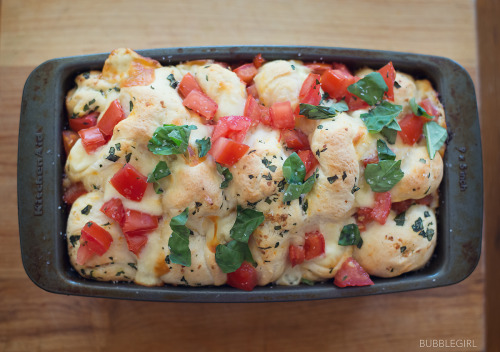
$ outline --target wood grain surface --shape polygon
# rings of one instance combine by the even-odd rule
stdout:
[[[420,340],[472,340],[473,347],[453,350],[485,350],[485,262],[484,255],[474,273],[461,283],[448,287],[380,296],[305,302],[246,304],[191,304],[136,302],[58,295],[45,292],[33,284],[25,273],[21,262],[17,220],[16,173],[19,115],[23,85],[30,72],[43,61],[57,57],[110,51],[118,46],[136,49],[180,46],[254,44],[318,45],[393,50],[445,56],[456,60],[468,70],[477,85],[478,60],[476,46],[475,2],[468,0],[452,0],[302,1],[125,1],[31,1],[1,0],[0,5],[0,194],[4,202],[0,214],[0,351],[152,351],[169,349],[186,351],[404,351],[433,350],[420,347]],[[486,163],[498,163],[498,120],[492,113],[498,106],[498,99],[493,99],[487,86],[488,94],[483,94],[483,106],[490,105],[481,122],[492,129],[483,142],[497,146],[496,152],[484,153]],[[487,224],[498,235],[498,217]],[[485,179],[493,183],[497,177],[490,174]],[[490,194],[487,205],[497,204]],[[490,209],[486,219],[491,219],[495,213]],[[492,336],[492,346],[500,340]],[[498,80],[493,88],[499,93]],[[491,45],[499,45],[495,36]],[[490,321],[498,325],[498,317]]]

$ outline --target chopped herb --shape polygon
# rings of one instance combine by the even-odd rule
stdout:
[[[339,245],[344,246],[355,245],[359,248],[361,248],[363,241],[360,235],[359,227],[355,224],[349,224],[344,226],[341,232],[338,242]]]
[[[221,189],[227,188],[229,184],[229,182],[233,179],[233,175],[232,174],[227,167],[224,167],[218,163],[216,163],[217,170],[220,175],[223,176],[224,179],[220,186]]]
[[[178,86],[179,82],[175,80],[175,78],[173,74],[172,73],[168,75],[167,78],[169,80],[170,84],[169,84],[171,88],[175,89]]]
[[[379,160],[395,160],[396,156],[394,152],[390,149],[384,141],[378,138],[377,143],[377,148],[378,156]]]
[[[165,124],[162,126],[157,128],[154,133],[148,144],[148,149],[155,154],[160,155],[168,155],[181,154],[187,151],[189,138],[191,131],[198,128],[193,125],[186,125],[178,126],[171,124]]]
[[[426,140],[428,152],[431,160],[433,159],[437,151],[442,147],[446,140],[448,136],[447,130],[432,120],[431,122],[427,122],[424,126],[423,131]]]
[[[323,124],[322,126],[321,124],[317,126],[317,129],[323,129]]]
[[[280,231],[281,227],[282,226],[278,225],[274,227],[274,230],[278,231],[279,229]]]
[[[326,92],[324,92],[321,97],[321,99],[318,105],[322,105],[326,100],[330,99],[330,95]]]
[[[295,70],[295,67],[292,63],[291,66],[292,70]]]
[[[422,158],[420,158],[419,161],[424,164],[426,164],[426,160]]]
[[[117,155],[115,155],[115,147],[110,147],[109,151],[109,155],[104,159],[106,159],[110,161],[115,162],[121,157]]]
[[[413,112],[416,116],[424,116],[424,117],[429,119],[433,119],[433,116],[429,115],[425,109],[416,103],[415,98],[411,98],[409,102],[411,108]]]
[[[168,167],[168,166],[165,161],[159,161],[152,172],[148,174],[147,181],[149,183],[153,183],[153,186],[156,193],[159,194],[163,193],[163,190],[158,182],[161,179],[171,174],[171,172]]]
[[[121,143],[117,143],[115,144],[116,150],[120,151],[121,149]]]
[[[405,213],[407,212],[401,212],[401,213],[397,215],[394,219],[395,222],[397,226],[404,226],[405,220]]]
[[[86,79],[89,79],[90,75],[90,72],[85,72],[81,75]]]
[[[314,286],[315,282],[314,281],[303,278],[301,278],[301,283],[311,286]]]
[[[191,232],[190,229],[185,226],[188,218],[189,209],[187,207],[182,213],[172,218],[170,222],[170,228],[172,229],[172,233],[169,239],[168,244],[170,251],[169,257],[171,262],[174,263],[189,267],[191,264],[191,252],[189,246],[189,236]]]
[[[278,242],[276,242],[274,248],[275,248],[279,247],[280,243]]]
[[[394,81],[394,87],[397,89],[401,88],[401,86],[398,81]]]
[[[346,171],[343,171],[342,177],[342,181],[346,181],[345,180],[347,177]]]
[[[126,273],[124,271],[120,271],[116,273],[116,276],[122,276],[120,275],[124,274]]]
[[[429,212],[430,211],[424,211],[424,217],[426,218],[431,216]]]
[[[128,153],[127,155],[126,153],[125,159],[127,163],[129,163],[132,155],[132,153]]]
[[[391,129],[397,130],[401,130],[399,124],[395,121],[396,117],[400,114],[403,106],[384,101],[372,109],[367,113],[361,114],[361,118],[364,122],[369,132],[373,133],[377,132],[381,132],[384,127]]]
[[[354,95],[360,98],[367,103],[372,106],[378,102],[382,100],[384,93],[388,91],[388,87],[384,80],[382,76],[379,72],[372,72],[361,79],[347,88],[348,91]]]
[[[81,236],[79,235],[71,235],[69,238],[70,242],[73,247],[75,247],[77,242],[79,241]]]
[[[130,100],[129,105],[129,111],[131,112],[132,111],[134,106],[132,100]]]
[[[272,178],[271,173],[268,173],[268,175],[262,175],[262,178],[268,180],[268,181],[272,181]]]
[[[351,191],[352,195],[353,194],[361,189],[357,186],[355,185],[353,185],[353,187]]]
[[[115,87],[113,88],[116,92],[120,92],[120,88],[119,87]]]
[[[308,200],[306,199],[302,205],[302,209],[304,213],[307,213],[308,207]]]
[[[89,204],[81,210],[81,213],[85,215],[88,215],[92,207],[93,206]]]
[[[407,247],[405,246],[404,246],[400,247],[401,254],[402,253],[404,253],[406,251]]]
[[[424,228],[423,224],[423,220],[419,217],[412,226],[412,228],[414,232],[419,232],[423,230]]]
[[[211,141],[210,137],[205,137],[202,139],[198,139],[194,142],[197,144],[198,148],[198,157],[201,158],[205,156],[207,154],[211,147]]]
[[[327,178],[328,182],[331,184],[333,184],[337,179],[338,181],[338,176],[336,175],[328,177]]]
[[[343,101],[336,103],[329,107],[300,103],[300,115],[305,115],[308,119],[317,120],[333,118],[337,116],[339,112],[347,111],[349,106]]]
[[[135,263],[128,263],[129,266],[134,269],[137,270],[137,267]]]
[[[273,172],[275,172],[277,167],[275,165],[271,165],[272,162],[271,161],[264,157],[262,160],[262,162],[266,167],[267,168]]]

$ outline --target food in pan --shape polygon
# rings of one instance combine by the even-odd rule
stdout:
[[[437,239],[436,211],[438,203],[438,188],[443,175],[443,155],[447,136],[444,110],[430,82],[395,71],[392,62],[377,70],[363,68],[353,74],[343,63],[308,63],[291,60],[266,61],[260,54],[250,63],[235,66],[207,59],[164,66],[129,49],[117,49],[110,54],[101,71],[84,72],[75,78],[76,85],[65,97],[70,127],[62,133],[67,154],[64,201],[71,205],[67,226],[68,251],[72,265],[82,276],[103,281],[129,281],[148,286],[167,284],[197,286],[226,284],[245,290],[272,283],[280,285],[312,284],[331,279],[339,287],[372,285],[370,276],[393,277],[423,267],[432,255]]]

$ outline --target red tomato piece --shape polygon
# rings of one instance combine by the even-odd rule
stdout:
[[[432,102],[429,98],[425,98],[427,99],[422,100],[419,104],[427,113],[428,114],[434,117],[434,120],[436,120],[439,114],[439,112]]]
[[[311,104],[313,105],[317,105],[321,99],[320,88],[320,75],[316,74],[310,73],[304,81],[302,85],[301,89],[299,93],[299,100],[303,103]],[[304,101],[309,99],[311,102]],[[314,102],[317,100],[316,104]]]
[[[84,183],[79,182],[78,183],[74,183],[70,185],[70,187],[65,190],[64,193],[63,198],[64,202],[71,205],[72,204],[82,195],[87,193],[87,192],[83,184]]]
[[[234,141],[224,137],[220,137],[213,143],[212,147],[209,152],[214,158],[217,162],[225,166],[230,166],[234,164],[249,150],[249,146]]]
[[[308,177],[310,172],[315,170],[317,165],[319,165],[319,163],[316,158],[314,154],[311,150],[301,150],[297,152],[297,153],[300,158],[304,164],[306,169],[306,178]]]
[[[325,253],[325,240],[323,235],[318,231],[307,233],[305,235],[305,242],[304,246],[305,254],[305,260],[309,260],[319,256]]]
[[[282,130],[281,136],[284,140],[288,148],[295,150],[305,150],[310,149],[309,141],[307,135],[299,130],[295,129],[293,130]]]
[[[308,63],[304,65],[310,69],[312,73],[317,74],[322,74],[326,71],[333,68],[331,64],[323,63]]]
[[[99,148],[107,143],[107,142],[104,136],[97,126],[94,126],[87,129],[81,129],[78,133],[82,141],[82,145],[87,153],[90,154],[97,150]]]
[[[227,285],[243,290],[248,291],[252,291],[255,286],[257,285],[258,281],[258,277],[256,269],[249,263],[245,261],[242,264],[239,269],[231,273],[227,273]]]
[[[433,196],[430,194],[423,198],[419,199],[416,200],[416,203],[422,205],[430,206],[433,200]]]
[[[129,250],[138,256],[143,247],[147,244],[148,240],[148,236],[144,235],[132,236],[126,233],[124,233],[124,235],[126,239]]]
[[[384,192],[382,193],[375,193],[375,205],[373,209],[372,214],[373,219],[383,225],[385,224],[391,209],[391,196],[390,192]]]
[[[399,124],[401,128],[401,131],[398,131],[398,135],[402,138],[403,143],[408,145],[412,145],[419,140],[423,132],[423,127],[424,123],[423,119],[412,114],[409,114],[399,121]]]
[[[94,254],[86,243],[82,243],[81,236],[80,238],[80,247],[78,248],[76,261],[78,265],[84,265]]]
[[[362,161],[365,168],[369,164],[374,164],[379,162],[378,154],[376,154],[366,159],[363,159]]]
[[[211,138],[213,144],[218,138],[222,137],[229,138],[239,143],[243,142],[247,132],[252,122],[251,118],[244,116],[222,116],[218,121]]]
[[[147,177],[141,174],[138,170],[128,163],[127,163],[111,178],[110,182],[117,191],[126,198],[135,201],[140,201],[145,193],[148,184],[147,181]]]
[[[256,68],[260,68],[265,62],[266,60],[264,59],[260,53],[256,55],[253,60],[253,64],[254,64]]]
[[[260,122],[265,125],[272,126],[272,122],[270,112],[270,108],[262,105],[260,105],[261,111]]]
[[[389,100],[394,101],[394,83],[396,76],[396,72],[391,61],[389,63],[377,71],[382,75],[382,76],[385,82],[388,87],[388,91],[384,94]]]
[[[357,224],[360,231],[362,231],[366,230],[366,225],[372,221],[373,221],[373,209],[368,207],[362,207],[360,208],[359,208],[355,215],[356,221]]]
[[[409,207],[415,203],[416,202],[412,199],[408,199],[403,201],[397,202],[392,203],[391,208],[398,214],[399,214],[406,211]]]
[[[338,100],[346,97],[349,93],[347,90],[348,87],[355,82],[354,76],[341,70],[332,70],[328,69],[321,76],[320,80],[322,89],[329,94],[329,96]]]
[[[71,118],[69,119],[69,123],[70,129],[76,132],[81,131],[79,130],[86,129],[92,127],[96,125],[98,116],[99,116],[99,112],[93,112],[78,118]]]
[[[100,211],[110,218],[114,220],[121,226],[123,226],[125,215],[125,210],[123,206],[122,201],[118,198],[113,198],[104,203],[100,209]]]
[[[118,99],[117,99],[112,102],[99,121],[98,120],[97,126],[106,137],[112,137],[114,128],[121,120],[125,119],[125,114]]]
[[[241,80],[247,84],[249,84],[257,73],[257,69],[253,63],[248,63],[250,64],[245,64],[236,68],[233,71],[240,79]]]
[[[361,266],[358,262],[351,257],[348,257],[344,262],[341,267],[337,272],[335,276],[334,283],[337,287],[358,286],[366,286],[375,284],[370,278],[368,274]]]
[[[87,245],[92,252],[98,254],[96,255],[102,256],[109,248],[113,239],[107,230],[106,230],[97,224],[89,220],[84,226],[81,231],[80,242]]]
[[[361,109],[365,109],[369,108],[369,105],[364,101],[360,98],[356,96],[349,93],[348,94],[345,98],[349,108],[349,110],[353,111]]]
[[[293,129],[295,126],[295,119],[291,105],[289,101],[274,103],[270,108],[270,115],[273,127],[280,129]]]
[[[62,135],[63,143],[66,155],[69,155],[69,153],[72,148],[76,142],[79,138],[79,137],[78,133],[70,130],[63,130]]]
[[[261,106],[257,101],[252,95],[248,95],[244,110],[244,116],[250,117],[252,126],[255,126],[259,124],[261,117],[261,110],[262,112]]]
[[[122,228],[123,232],[130,236],[135,236],[144,235],[152,231],[158,227],[158,217],[145,213],[135,210],[129,209],[125,209],[123,224]]]
[[[252,97],[256,99],[259,99],[259,96],[255,83],[253,83],[246,88],[247,92],[247,95]]]
[[[305,253],[304,246],[290,245],[289,248],[289,258],[292,265],[292,267],[296,265],[298,265],[304,262],[305,258]]]
[[[194,111],[208,120],[212,120],[218,108],[217,103],[205,94],[201,92],[196,90],[192,90],[184,100],[183,105],[189,109]]]
[[[183,77],[179,84],[178,89],[178,90],[185,99],[193,89],[197,91],[202,92],[202,90],[195,78],[191,73],[186,73]]]
[[[335,61],[332,65],[334,70],[339,70],[341,71],[347,75],[352,75],[350,71],[345,64],[336,62]]]

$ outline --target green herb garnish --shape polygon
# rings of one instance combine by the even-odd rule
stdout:
[[[423,107],[416,103],[415,98],[411,98],[413,99],[410,99],[409,104],[411,108],[413,113],[417,116],[423,116],[429,119],[433,119],[433,116],[429,115]]]
[[[359,227],[355,224],[349,224],[344,226],[341,232],[338,243],[339,245],[344,246],[355,245],[359,248],[361,248],[363,241],[360,235]]]
[[[169,239],[168,244],[170,251],[169,257],[171,262],[174,263],[189,267],[191,264],[191,252],[189,246],[189,236],[191,232],[190,229],[185,226],[188,218],[189,209],[187,207],[182,213],[172,218],[170,222],[170,226],[172,230],[172,233]]]
[[[348,105],[343,101],[336,103],[329,107],[318,105],[319,106],[314,105],[301,103],[300,105],[300,115],[304,115],[309,119],[316,120],[333,118],[338,115],[339,112],[348,111]]]
[[[167,155],[182,154],[187,150],[189,138],[191,131],[198,128],[193,125],[186,125],[178,126],[171,124],[166,124],[157,128],[154,133],[148,144],[148,149],[155,154],[160,155]]]
[[[160,186],[158,182],[161,179],[171,174],[171,172],[168,167],[168,166],[165,161],[159,161],[152,172],[148,174],[147,181],[148,183],[152,183],[156,193],[158,194],[163,193],[163,189]]]
[[[233,179],[233,175],[232,174],[227,167],[224,167],[218,163],[216,163],[217,170],[219,174],[223,176],[224,179],[220,186],[221,189],[227,188],[229,184],[229,182]]]
[[[283,174],[288,185],[285,191],[283,199],[285,203],[299,198],[301,194],[304,194],[310,192],[315,182],[316,176],[316,172],[304,181],[306,174],[306,170],[304,164],[296,152],[294,152],[286,159],[283,165]]]
[[[372,106],[378,102],[382,100],[384,93],[388,91],[388,87],[384,80],[382,76],[379,72],[372,72],[361,79],[357,82],[349,86],[347,89],[349,92],[360,98],[367,103]]]
[[[198,148],[198,157],[201,158],[205,156],[207,154],[211,147],[211,141],[210,137],[205,137],[202,139],[198,139],[194,142],[197,144]]]
[[[172,73],[168,75],[167,78],[169,80],[170,84],[169,84],[171,88],[175,89],[178,86],[179,82],[177,81],[176,80],[173,74]]]
[[[446,140],[448,136],[447,130],[435,122],[431,121],[426,123],[423,128],[423,132],[426,139],[427,147],[430,159],[434,158],[437,151],[442,147]]]
[[[89,204],[81,210],[81,213],[85,215],[88,215],[89,214],[92,207],[93,206]]]
[[[384,127],[395,130],[401,130],[400,126],[395,120],[397,116],[401,113],[402,109],[402,105],[396,105],[386,101],[383,102],[372,109],[367,113],[362,114],[360,116],[363,120],[369,132],[373,133],[377,132],[381,132]]]

